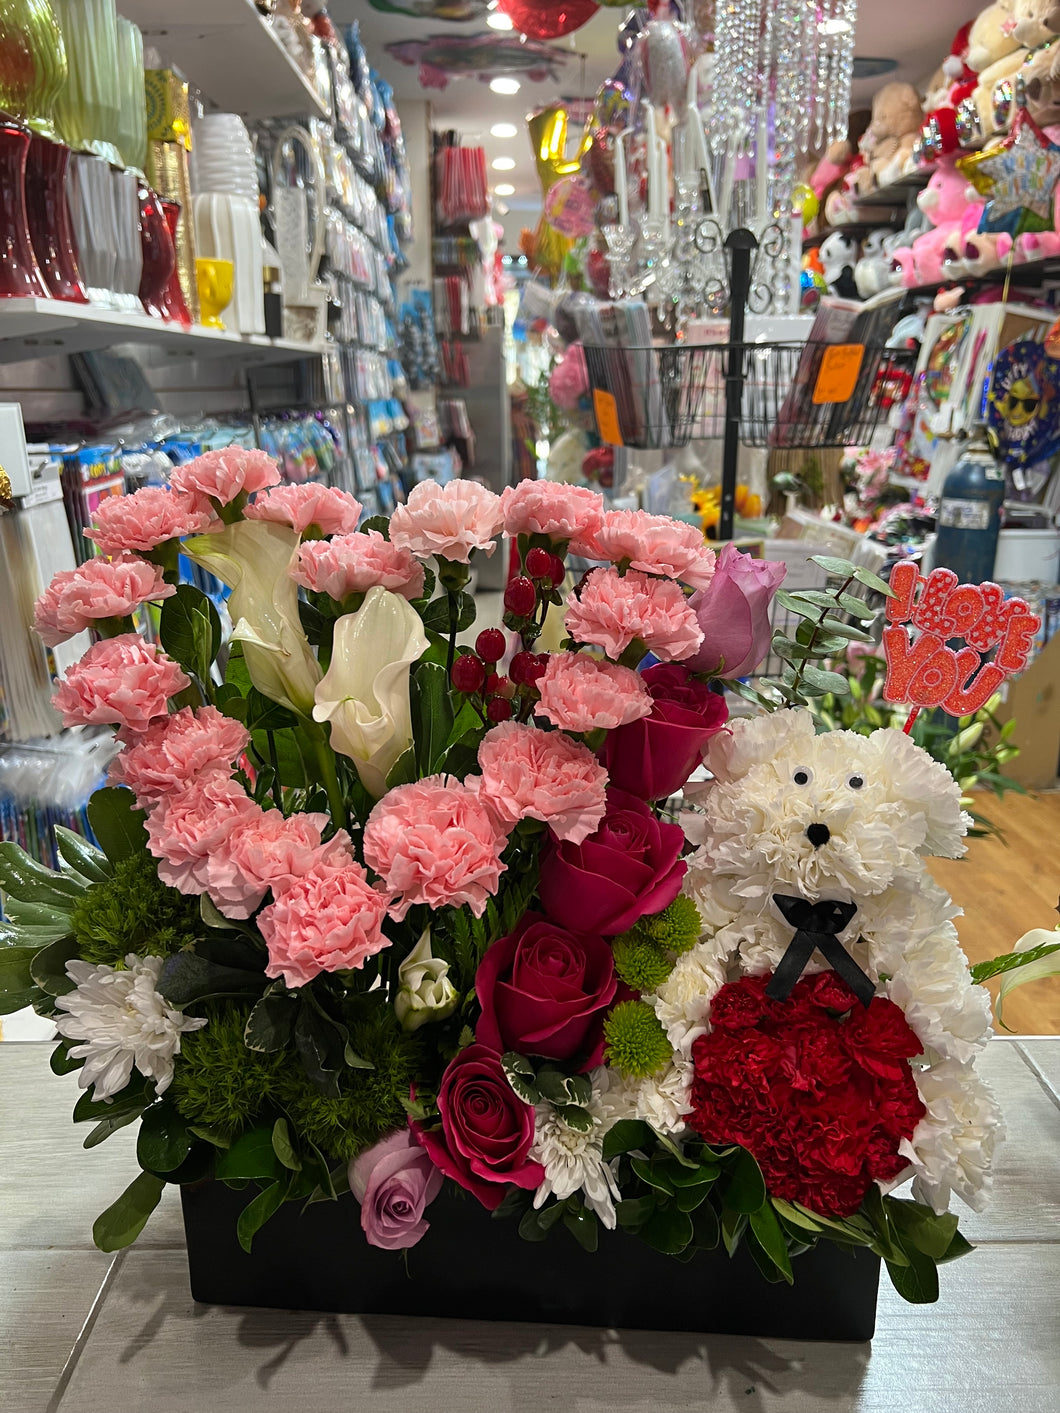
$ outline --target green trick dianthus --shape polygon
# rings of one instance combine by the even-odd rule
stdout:
[[[657,943],[632,931],[614,939],[613,947],[616,972],[620,978],[636,991],[654,991],[670,974],[673,964]]]
[[[666,909],[653,916],[641,918],[634,931],[643,937],[655,942],[664,949],[680,955],[690,950],[698,942],[702,927],[702,922],[695,903],[685,895],[678,895]]]
[[[655,1074],[671,1060],[673,1051],[665,1032],[653,1009],[642,1001],[630,1000],[619,1003],[605,1020],[606,1061],[629,1077],[639,1078]]]
[[[139,853],[115,863],[112,877],[89,888],[76,904],[72,913],[72,928],[84,961],[121,967],[127,954],[168,955],[192,944],[203,933],[197,902],[160,882],[155,861],[148,853]]]
[[[289,1051],[263,1053],[247,1049],[243,1037],[249,1010],[227,1003],[210,1007],[208,1023],[203,1029],[183,1034],[169,1095],[181,1116],[191,1124],[208,1128],[227,1140],[233,1139],[263,1113],[277,1108],[277,1095],[284,1077],[302,1072],[299,1060]]]

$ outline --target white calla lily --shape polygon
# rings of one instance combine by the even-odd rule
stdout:
[[[426,928],[416,946],[398,968],[399,989],[394,999],[395,1012],[399,1023],[405,1031],[412,1032],[427,1022],[443,1020],[453,1013],[459,1001],[459,996],[448,976],[449,966],[447,962],[432,956],[430,928]]]
[[[377,585],[369,590],[358,612],[342,616],[335,624],[331,667],[316,688],[315,721],[331,723],[331,748],[353,760],[364,786],[375,799],[385,794],[386,776],[413,740],[409,686],[410,667],[429,646],[421,619],[406,599]]]
[[[306,717],[312,711],[315,689],[321,677],[320,667],[302,629],[298,612],[298,589],[289,571],[295,565],[300,536],[289,526],[263,521],[238,521],[217,532],[185,539],[181,552],[226,583],[233,590],[227,606],[234,625],[232,639],[242,643],[248,673],[255,687],[266,697]]]

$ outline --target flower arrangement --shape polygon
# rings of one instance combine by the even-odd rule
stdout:
[[[314,486],[283,487],[269,458],[232,447],[182,466],[171,486],[104,503],[92,535],[108,557],[59,576],[38,603],[37,627],[49,642],[92,627],[98,639],[55,692],[65,724],[111,723],[122,746],[88,813],[99,847],[59,829],[60,873],[41,868],[10,844],[0,846],[5,905],[0,1004],[56,1017],[55,1072],[79,1074],[74,1120],[94,1122],[86,1148],[137,1122],[140,1175],[94,1225],[96,1245],[111,1251],[136,1239],[167,1183],[221,1182],[248,1190],[237,1233],[245,1249],[280,1206],[354,1194],[368,1243],[400,1250],[429,1237],[432,1201],[448,1181],[533,1241],[562,1226],[590,1252],[616,1226],[667,1254],[744,1243],[769,1279],[793,1280],[793,1258],[822,1240],[874,1250],[908,1299],[933,1298],[935,1263],[969,1249],[945,1208],[950,1189],[978,1201],[999,1124],[972,1062],[988,1031],[986,993],[973,986],[952,929],[953,906],[924,876],[924,854],[959,851],[964,822],[954,781],[900,733],[817,735],[802,701],[836,686],[810,659],[833,649],[855,573],[789,655],[785,711],[727,724],[719,674],[749,673],[767,652],[769,607],[781,574],[728,548],[718,560],[696,531],[661,517],[612,510],[586,489],[527,481],[497,496],[470,482],[418,486],[390,521],[365,521],[351,496]],[[466,587],[474,554],[487,554],[507,535],[520,571],[507,588],[504,624],[460,646],[476,615]],[[228,635],[208,597],[177,578],[178,551],[230,586]],[[716,784],[675,824],[665,807],[706,758]],[[600,562],[564,600],[559,590],[569,549]],[[565,607],[564,651],[536,651],[548,613]],[[157,645],[138,635],[130,615],[141,603],[159,603]],[[912,1173],[926,1202],[890,1195]]]

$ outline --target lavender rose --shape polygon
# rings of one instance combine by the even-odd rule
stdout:
[[[690,671],[706,673],[722,672],[726,678],[734,679],[749,675],[766,657],[771,637],[770,610],[773,598],[786,573],[786,565],[753,558],[739,551],[730,542],[721,550],[712,581],[708,587],[697,591],[689,601],[704,636],[700,649],[683,663]]]
[[[353,1160],[349,1169],[350,1187],[361,1206],[361,1224],[370,1245],[393,1250],[414,1246],[428,1230],[429,1223],[423,1219],[424,1210],[438,1194],[444,1179],[428,1154],[407,1128],[391,1134]]]

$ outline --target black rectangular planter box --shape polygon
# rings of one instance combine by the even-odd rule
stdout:
[[[561,1227],[540,1244],[521,1239],[514,1219],[494,1219],[472,1199],[462,1199],[444,1191],[428,1209],[429,1232],[406,1256],[367,1245],[361,1228],[359,1206],[351,1194],[301,1210],[299,1203],[286,1204],[256,1235],[249,1255],[238,1245],[235,1221],[252,1194],[214,1182],[182,1189],[192,1296],[206,1304],[569,1324],[601,1327],[704,1332],[836,1341],[865,1341],[874,1333],[880,1262],[867,1250],[848,1251],[826,1241],[793,1261],[795,1286],[765,1282],[745,1249],[730,1260],[722,1247],[685,1262],[660,1254],[624,1232],[601,1232],[598,1252],[586,1254]]]

